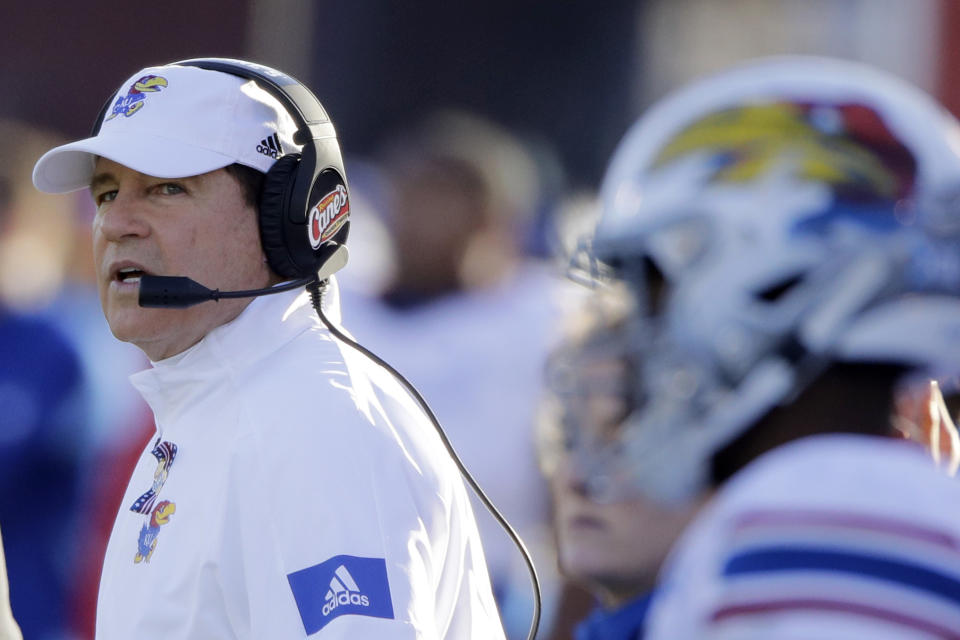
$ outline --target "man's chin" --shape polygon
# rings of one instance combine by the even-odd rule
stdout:
[[[147,352],[150,344],[160,340],[161,331],[155,325],[157,310],[147,310],[138,308],[119,310],[107,313],[106,318],[111,331],[117,340],[130,343]]]
[[[114,337],[119,341],[132,344],[143,350],[143,346],[140,346],[146,344],[144,337],[137,332],[132,331],[127,326],[115,327],[111,324],[111,331]]]

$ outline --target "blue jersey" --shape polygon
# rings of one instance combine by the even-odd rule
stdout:
[[[598,607],[585,619],[577,626],[574,632],[574,640],[641,640],[643,636],[643,627],[651,599],[651,594],[646,594],[631,601],[613,610]]]
[[[13,612],[26,638],[55,637],[64,632],[67,624],[67,605],[73,557],[83,524],[80,485],[79,439],[85,437],[86,421],[80,365],[71,345],[45,320],[12,313],[0,306],[0,518],[11,590],[10,595]]]

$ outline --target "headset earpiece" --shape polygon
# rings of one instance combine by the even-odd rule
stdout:
[[[345,246],[349,228],[350,205],[345,180],[336,169],[328,168],[320,172],[314,179],[307,204],[305,226],[298,224],[288,224],[287,246],[293,259],[299,266],[308,268],[310,273],[315,273],[332,257],[339,247]],[[290,211],[296,212],[302,210],[294,202]]]
[[[305,85],[274,69],[241,60],[207,58],[186,60],[174,63],[230,74],[251,80],[278,100],[298,127],[294,140],[303,147],[300,153],[281,156],[266,174],[259,201],[259,224],[262,246],[269,265],[280,276],[292,279],[310,277],[318,273],[329,275],[345,264],[346,254],[345,246],[349,228],[349,202],[341,153],[333,126],[323,106]],[[94,129],[98,129],[106,112],[105,107]]]
[[[288,250],[286,241],[285,218],[289,208],[292,189],[300,159],[300,154],[288,154],[278,159],[265,176],[259,202],[259,226],[262,247],[269,265],[274,272],[283,277],[292,278],[305,277]]]
[[[269,265],[279,275],[290,278],[305,278],[323,268],[339,248],[343,248],[349,225],[349,201],[344,180],[334,169],[323,170],[313,182],[308,204],[293,201],[294,185],[302,168],[300,154],[288,154],[278,159],[265,176],[259,203],[259,221],[262,246]],[[304,222],[299,222],[292,216],[300,211],[306,211]],[[331,265],[339,263],[346,256],[341,251]],[[333,271],[322,269],[329,274]]]

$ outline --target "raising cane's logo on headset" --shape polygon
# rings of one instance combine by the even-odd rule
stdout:
[[[334,189],[321,198],[319,202],[308,212],[308,233],[311,245],[313,249],[319,248],[321,244],[332,238],[348,219],[350,209],[347,191],[343,184],[337,184]]]

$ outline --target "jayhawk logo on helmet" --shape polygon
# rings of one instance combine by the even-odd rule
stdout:
[[[161,76],[153,75],[147,75],[140,78],[131,86],[126,95],[118,97],[114,105],[111,113],[104,121],[108,121],[119,115],[129,117],[140,110],[145,103],[146,94],[156,92],[168,86],[167,80]]]
[[[858,201],[895,200],[912,190],[916,171],[916,162],[911,152],[895,138],[881,118],[873,109],[859,104],[829,104],[773,102],[734,107],[709,114],[686,127],[663,148],[654,160],[654,167],[663,166],[690,153],[706,151],[717,155],[717,166],[711,180],[718,182],[746,183],[758,179],[771,169],[778,160],[788,157],[793,159],[798,177],[831,185],[838,197]]]

